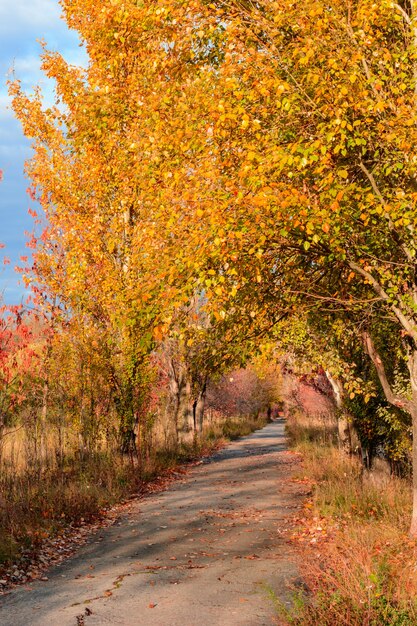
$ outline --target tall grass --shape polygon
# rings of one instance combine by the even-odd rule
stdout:
[[[411,512],[411,486],[407,480],[388,476],[376,476],[363,471],[358,459],[348,457],[325,437],[311,438],[300,436],[300,428],[293,428],[294,416],[287,426],[294,449],[301,453],[303,460],[303,476],[311,480],[313,487],[312,508],[306,523],[311,524],[319,518],[329,530],[328,538],[314,546],[303,544],[302,575],[307,591],[295,591],[293,607],[289,610],[281,606],[279,623],[294,626],[410,626],[417,625],[417,544],[407,536]]]
[[[231,439],[247,434],[264,425],[265,420],[248,417],[223,418],[219,417],[210,421],[200,436],[194,438],[191,432],[189,439],[174,447],[167,447],[165,434],[156,428],[152,434],[152,445],[138,458],[120,454],[116,438],[109,437],[99,442],[95,450],[87,450],[77,447],[77,439],[67,432],[64,453],[53,433],[43,433],[42,446],[31,446],[32,434],[24,429],[6,431],[0,444],[0,568],[6,566],[18,557],[22,548],[35,548],[46,537],[54,534],[65,526],[90,520],[100,515],[105,508],[145,489],[148,483],[176,466],[211,452]]]

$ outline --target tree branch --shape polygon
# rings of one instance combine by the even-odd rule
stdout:
[[[365,349],[374,364],[376,371],[387,401],[394,406],[405,410],[410,413],[411,409],[411,402],[407,399],[394,393],[389,383],[382,360],[376,348],[368,331],[364,331],[363,336]]]
[[[362,51],[359,45],[352,27],[349,21],[346,25],[346,30],[357,50],[361,52],[361,60],[365,75],[368,82],[372,90],[377,101],[381,103],[382,99],[380,93],[376,90],[374,82],[369,66],[365,57],[362,53]]]
[[[370,172],[364,163],[360,158],[359,165],[360,169],[362,170],[368,179],[375,194],[383,206],[387,208],[388,205],[381,192],[371,171]],[[401,241],[397,233],[396,239],[403,251],[408,261],[413,264],[415,263],[415,259],[409,248]],[[391,232],[396,232],[394,225],[388,213],[386,211],[385,216],[388,221],[389,228]]]
[[[410,21],[409,23],[412,35],[414,49],[416,48],[417,40],[417,33],[416,12],[417,14],[416,0],[410,0],[411,14]],[[417,98],[417,64],[414,59],[414,66],[413,70],[414,76],[414,93]]]
[[[348,264],[351,269],[362,276],[367,280],[374,290],[385,302],[389,303],[390,298],[378,281],[374,278],[372,274],[353,261],[348,261]],[[390,302],[389,306],[403,327],[412,338],[417,342],[417,330],[416,326],[398,307],[391,303]]]
[[[393,7],[399,11],[404,19],[404,20],[410,27],[411,23],[411,19],[410,17],[407,13],[399,4],[395,3],[394,2]]]

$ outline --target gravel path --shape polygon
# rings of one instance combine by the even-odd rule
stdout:
[[[261,626],[274,624],[274,608],[269,596],[271,590],[284,601],[287,597],[287,584],[298,575],[294,555],[281,534],[287,524],[286,517],[303,503],[297,485],[290,480],[295,458],[286,451],[283,423],[275,421],[259,431],[232,444],[190,471],[183,479],[171,485],[167,491],[135,501],[128,512],[114,525],[96,534],[77,554],[49,572],[47,581],[20,587],[4,597],[0,604],[0,626]]]

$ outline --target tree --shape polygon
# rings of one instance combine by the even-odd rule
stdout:
[[[416,57],[413,4],[401,6],[391,2],[371,3],[320,2],[314,1],[301,4],[260,4],[237,8],[239,16],[234,23],[235,51],[223,71],[244,91],[227,102],[229,120],[243,107],[240,129],[230,127],[224,139],[219,133],[219,147],[237,170],[242,206],[233,205],[244,226],[240,226],[246,254],[253,253],[253,267],[230,255],[227,261],[240,282],[249,271],[253,281],[241,302],[272,302],[286,296],[309,304],[321,302],[324,306],[363,315],[363,343],[375,367],[387,400],[412,415],[414,433],[413,466],[417,468],[417,285],[415,276],[416,178],[415,142],[416,124]],[[408,364],[411,395],[394,393],[372,336],[372,326],[387,315],[393,322]],[[417,472],[414,468],[414,508],[411,532],[417,535]],[[233,150],[233,143],[243,126],[250,131],[250,137]],[[256,219],[243,221],[245,212]],[[268,88],[263,84],[268,76]]]
[[[208,345],[216,338],[255,345],[261,337],[271,337],[279,320],[305,312],[314,317],[324,312],[360,327],[364,348],[374,364],[387,401],[411,414],[414,432],[413,465],[417,469],[417,390],[416,167],[416,55],[414,2],[313,0],[296,4],[289,2],[167,2],[162,6],[118,0],[95,6],[88,0],[63,0],[67,23],[79,32],[91,60],[86,70],[68,67],[60,55],[44,52],[44,69],[57,83],[58,107],[44,110],[39,92],[29,99],[16,83],[11,86],[15,111],[28,135],[35,138],[35,156],[28,169],[49,222],[36,253],[35,276],[50,298],[56,295],[71,315],[85,316],[102,326],[124,373],[120,405],[122,430],[128,439],[132,431],[134,386],[155,339],[167,333],[176,313],[197,295],[205,295],[212,331]],[[378,347],[376,328],[388,317],[407,363],[410,395],[394,391]],[[417,472],[415,468],[412,533],[417,535]]]
[[[173,2],[162,7],[138,5],[134,2],[110,2],[97,6],[89,0],[69,0],[62,3],[68,26],[77,29],[89,55],[89,63],[86,69],[70,67],[59,54],[43,51],[43,69],[56,83],[56,107],[44,107],[40,89],[31,98],[23,93],[18,82],[11,84],[15,113],[22,122],[25,134],[34,139],[34,156],[26,168],[33,185],[33,195],[40,203],[47,219],[43,234],[33,240],[35,262],[32,274],[26,277],[28,282],[33,281],[46,309],[56,301],[64,316],[96,325],[100,336],[106,336],[114,370],[114,398],[119,411],[122,447],[129,447],[138,411],[135,401],[136,391],[142,377],[146,378],[146,361],[154,345],[154,338],[168,327],[164,320],[170,307],[181,307],[189,298],[170,281],[171,264],[169,236],[176,218],[171,214],[167,237],[158,237],[156,216],[166,214],[165,205],[185,182],[190,183],[197,151],[191,128],[200,122],[198,112],[190,104],[194,97],[193,87],[186,82],[195,55],[194,16],[185,4]],[[184,120],[168,115],[174,106],[188,113]],[[183,215],[176,228],[187,230]],[[180,169],[177,165],[179,153],[185,155]],[[175,164],[177,172],[174,177],[171,169]],[[177,215],[181,215],[181,198]]]

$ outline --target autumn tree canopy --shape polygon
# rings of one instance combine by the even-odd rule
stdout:
[[[411,415],[414,426],[414,464],[417,468],[417,403],[416,156],[416,48],[414,3],[324,0],[242,3],[167,0],[145,5],[129,0],[107,0],[97,5],[88,0],[62,0],[63,14],[70,27],[77,30],[90,58],[86,69],[69,66],[59,53],[43,51],[43,69],[56,83],[56,106],[46,107],[40,90],[28,97],[16,82],[11,85],[15,113],[34,142],[34,156],[26,169],[49,223],[37,243],[34,270],[28,280],[38,284],[46,302],[55,301],[66,316],[97,327],[106,344],[123,431],[128,437],[141,406],[134,389],[147,377],[148,356],[157,343],[167,337],[193,298],[201,298],[208,322],[204,329],[179,330],[182,349],[190,355],[193,342],[203,348],[194,363],[233,364],[265,338],[277,340],[276,328],[283,320],[303,314],[322,338],[341,327],[352,329],[359,348],[372,360],[387,401]],[[384,362],[393,344],[408,368],[407,387],[397,394]],[[417,534],[417,477],[415,471],[413,532]],[[377,330],[384,323],[396,341],[384,342]]]

